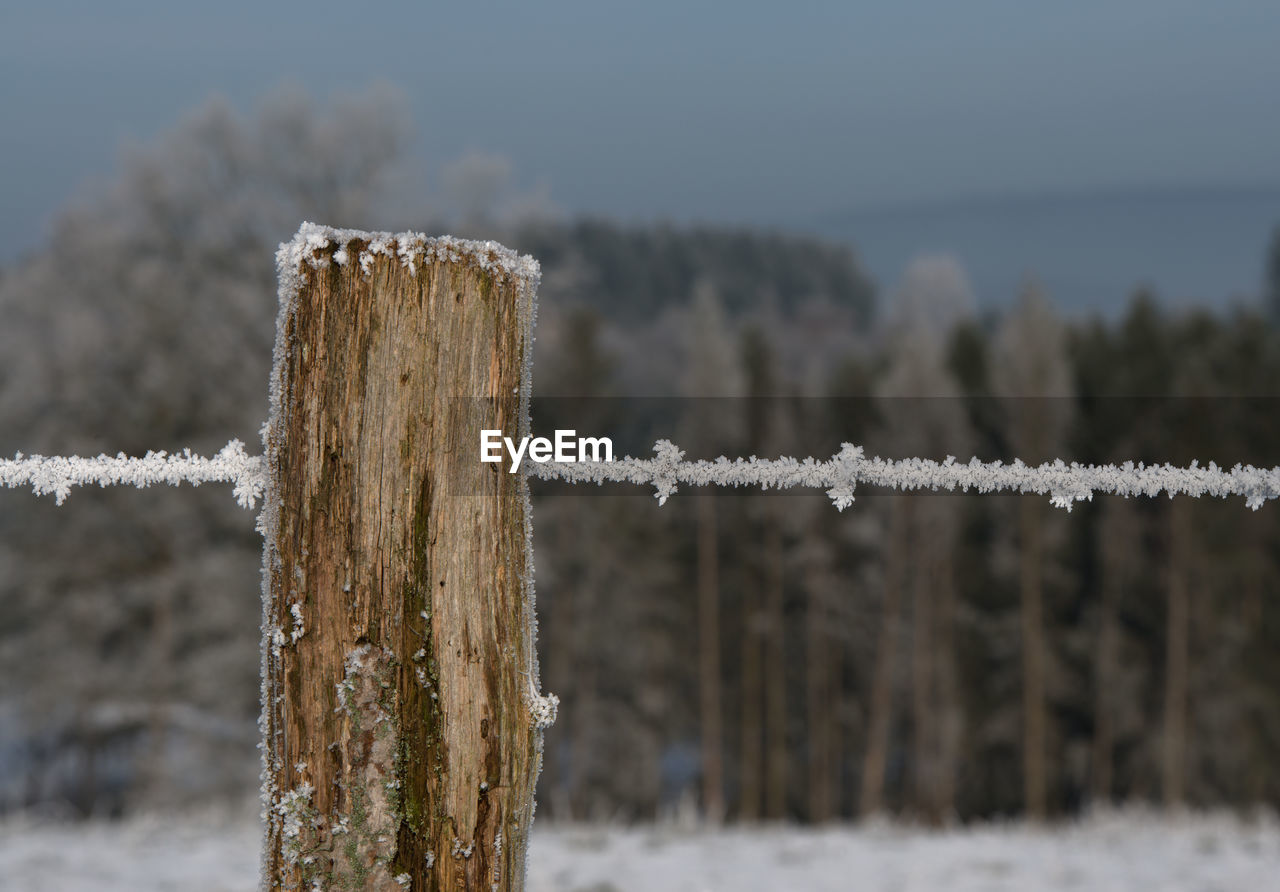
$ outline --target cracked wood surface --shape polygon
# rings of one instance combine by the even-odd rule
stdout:
[[[531,720],[528,697],[533,661],[524,477],[478,461],[480,428],[517,432],[525,331],[533,321],[517,285],[466,262],[433,262],[407,270],[392,253],[377,258],[367,278],[355,263],[303,269],[303,288],[285,325],[284,412],[270,460],[281,493],[268,609],[279,630],[267,683],[269,763],[274,771],[266,867],[269,886],[389,890],[520,889],[540,750],[540,731]]]

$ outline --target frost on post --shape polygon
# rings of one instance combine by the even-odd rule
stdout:
[[[520,889],[543,730],[554,715],[555,698],[540,695],[533,635],[531,530],[527,478],[451,461],[473,420],[448,410],[460,396],[483,404],[484,426],[527,433],[531,344],[537,263],[490,242],[346,231],[306,224],[279,252],[280,302],[265,449],[262,675],[263,795],[267,827],[263,887],[320,886],[394,891],[405,886]],[[295,764],[311,765],[310,817],[295,837],[281,812],[297,788]],[[480,495],[474,500],[448,497],[454,487]]]

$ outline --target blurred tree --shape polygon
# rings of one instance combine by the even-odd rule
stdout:
[[[999,331],[995,382],[998,392],[1006,397],[1011,413],[1011,439],[1016,455],[1032,465],[1051,459],[1063,445],[1070,411],[1071,382],[1063,330],[1042,290],[1030,283],[1020,296],[1016,307]],[[1049,797],[1046,681],[1049,645],[1046,639],[1043,599],[1044,517],[1049,507],[1043,499],[1025,496],[1019,498],[1019,572],[1021,599],[1023,674],[1023,744],[1025,809],[1028,816],[1036,820],[1046,817]]]
[[[966,273],[960,261],[952,255],[923,255],[913,259],[904,272],[903,280],[893,294],[890,306],[888,323],[891,329],[901,331],[926,331],[935,339],[942,340],[963,323],[972,322],[975,311],[975,298]]]
[[[545,684],[565,704],[564,716],[547,731],[545,746],[546,756],[537,794],[553,817],[569,821],[586,814],[593,806],[592,797],[604,760],[598,754],[603,713],[602,678],[609,671],[596,646],[602,625],[610,617],[608,606],[600,603],[602,576],[614,570],[602,553],[611,543],[601,538],[603,501],[571,498],[571,494],[558,498],[538,498],[536,534],[541,553],[550,552],[561,558],[540,565],[538,585],[539,641]],[[538,431],[577,427],[591,431],[606,430],[582,412],[598,405],[592,397],[611,393],[614,362],[600,345],[600,315],[588,308],[575,306],[562,313],[547,313],[539,326],[540,359],[531,421]],[[596,560],[586,559],[594,549]]]
[[[1280,225],[1273,230],[1269,244],[1265,263],[1264,278],[1264,308],[1270,317],[1273,323],[1280,323]]]
[[[297,91],[273,93],[252,117],[241,117],[223,100],[212,100],[152,146],[130,151],[115,182],[60,214],[50,243],[6,275],[0,288],[0,450],[92,453],[185,447],[214,451],[234,434],[250,440],[265,416],[265,388],[275,315],[273,250],[304,218],[370,224],[385,180],[399,160],[407,125],[398,96],[382,89],[319,110]],[[0,531],[14,547],[0,585],[5,614],[23,619],[0,630],[0,668],[10,680],[3,699],[16,702],[27,739],[41,742],[29,758],[0,766],[32,778],[25,795],[34,800],[69,799],[84,813],[118,809],[140,794],[154,805],[209,792],[238,794],[252,783],[260,542],[247,515],[216,488],[194,492],[165,490],[81,492],[59,511],[19,493],[4,495]]]
[[[1186,799],[1191,655],[1192,588],[1197,587],[1198,539],[1193,534],[1196,514],[1193,500],[1183,497],[1169,501],[1167,522],[1166,605],[1165,686],[1163,702],[1163,736],[1161,748],[1161,788],[1165,807],[1175,809],[1182,807]],[[1170,385],[1171,397],[1164,426],[1182,454],[1203,455],[1206,444],[1203,430],[1195,417],[1211,383],[1205,362],[1207,342],[1214,339],[1216,326],[1192,319],[1190,328],[1199,344],[1186,344],[1188,361],[1181,362]],[[1202,604],[1212,601],[1212,591],[1200,590],[1195,593]]]
[[[694,288],[688,319],[684,395],[692,399],[686,419],[687,441],[691,455],[710,457],[714,449],[729,453],[738,443],[737,422],[730,404],[722,398],[741,395],[739,370],[734,360],[729,328],[716,289],[708,282],[701,282]],[[696,496],[697,528],[697,571],[702,779],[702,801],[704,817],[714,825],[724,818],[723,726],[720,581],[716,502],[715,493],[701,493]]]
[[[906,528],[910,522],[911,498],[894,494],[888,510],[889,517],[880,626],[876,645],[867,722],[867,738],[861,773],[861,783],[859,795],[859,814],[864,817],[874,816],[884,810],[886,766],[889,752],[893,713],[893,695],[901,594],[907,558]]]
[[[1108,500],[1097,528],[1102,570],[1098,600],[1098,614],[1093,669],[1093,712],[1094,730],[1091,743],[1090,798],[1096,804],[1110,803],[1114,794],[1114,757],[1118,724],[1125,721],[1125,688],[1121,665],[1121,634],[1119,613],[1125,592],[1132,584],[1132,575],[1139,570],[1141,551],[1139,520],[1128,500]]]
[[[861,811],[865,814],[882,808],[885,765],[889,743],[897,616],[904,595],[910,591],[912,758],[914,811],[925,820],[938,822],[953,813],[960,740],[963,719],[957,687],[953,634],[955,603],[951,562],[958,526],[955,501],[949,498],[909,495],[890,499],[883,616],[872,683],[869,737],[862,775]],[[957,325],[972,312],[973,296],[961,266],[952,258],[922,257],[908,267],[889,312],[888,367],[876,393],[886,404],[886,443],[893,454],[939,458],[966,451],[970,438],[966,414],[947,364],[946,345]]]
[[[764,722],[764,642],[782,634],[781,619],[765,612],[761,580],[767,579],[772,583],[774,574],[762,566],[744,586],[742,604],[743,619],[740,645],[741,707],[739,816],[745,821],[758,820],[763,812],[765,727],[773,729],[775,725]],[[776,418],[776,373],[774,356],[768,337],[760,325],[752,324],[744,328],[740,341],[740,353],[744,379],[746,448],[750,454],[769,455]],[[763,518],[753,526],[752,534],[759,535],[761,524],[769,530],[765,535],[771,543],[775,524],[771,522],[770,503],[768,496],[758,496],[753,501]],[[786,749],[784,744],[769,752],[770,760],[786,760]],[[766,547],[765,565],[782,560]],[[771,661],[769,672],[782,676],[781,661]],[[770,590],[767,598],[770,604],[781,600]],[[778,722],[777,728],[783,731],[786,722]]]
[[[875,287],[849,246],[798,236],[738,229],[660,225],[647,227],[623,226],[609,221],[588,219],[552,226],[544,219],[515,227],[510,236],[511,245],[538,258],[546,271],[561,268],[570,257],[583,266],[593,286],[583,295],[607,317],[632,325],[652,320],[666,310],[682,305],[702,281],[714,286],[727,312],[735,316],[754,310],[768,294],[779,312],[793,319],[804,304],[827,302],[850,312],[850,326],[865,327],[871,319]]]
[[[465,227],[477,229],[493,225],[499,200],[509,188],[513,170],[510,160],[504,156],[486,153],[471,153],[445,165],[440,174],[446,200],[452,209],[455,219]]]

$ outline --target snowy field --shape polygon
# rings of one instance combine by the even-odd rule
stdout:
[[[866,825],[814,831],[780,828],[710,832],[659,827],[631,829],[543,825],[536,829],[530,853],[529,892],[702,892],[706,890],[1050,890],[1137,890],[1141,892],[1280,889],[1280,823],[1273,817],[1252,820],[1202,815],[1171,819],[1125,811],[1039,831],[1020,825],[978,827],[941,832],[924,832],[897,825]],[[126,822],[59,826],[12,819],[0,824],[0,890],[112,892],[166,890],[245,892],[256,888],[258,829],[253,821],[208,817],[134,819]]]

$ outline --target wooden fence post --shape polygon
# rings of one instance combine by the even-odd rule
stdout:
[[[554,699],[539,697],[534,647],[528,495],[523,476],[479,461],[479,427],[527,433],[528,363],[538,265],[492,243],[336,231],[306,224],[280,254],[281,304],[266,442],[269,482],[264,516],[264,796],[267,824],[263,887],[338,890],[521,890],[543,729],[554,716]]]

